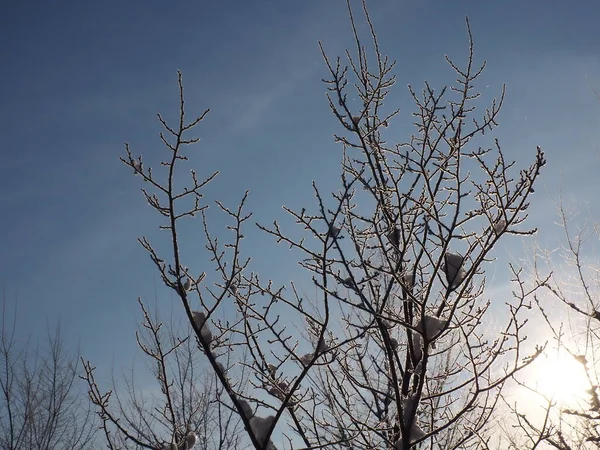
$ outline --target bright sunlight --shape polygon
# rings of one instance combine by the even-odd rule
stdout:
[[[582,363],[577,361],[574,357],[565,351],[560,351],[558,354],[542,355],[538,362],[535,382],[539,393],[552,398],[561,405],[566,406],[586,400],[589,396],[585,391],[590,388]]]

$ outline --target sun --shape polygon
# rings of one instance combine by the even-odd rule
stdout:
[[[544,355],[540,356],[535,373],[535,381],[536,389],[539,393],[551,398],[556,402],[564,406],[572,405],[588,398],[590,396],[585,392],[590,386],[582,363],[577,361],[574,357],[565,351],[560,350],[558,354]]]

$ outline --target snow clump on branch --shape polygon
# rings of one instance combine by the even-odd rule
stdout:
[[[421,439],[425,436],[425,433],[414,421],[410,431],[410,435],[409,442],[413,443]],[[394,448],[398,450],[403,450],[403,440],[401,436],[394,444]]]
[[[305,366],[309,364],[317,354],[326,352],[331,348],[324,338],[320,338],[314,352],[305,354],[299,358],[300,362]]]
[[[142,164],[141,159],[137,160],[136,159],[132,159],[132,165],[134,170],[134,174],[137,175],[141,173],[142,173]]]
[[[419,405],[418,404],[419,400],[417,395],[413,393],[414,394],[401,398],[403,412],[402,417],[405,426],[407,426],[412,416],[412,424],[409,433],[409,442],[412,443],[421,439],[425,436],[425,433],[417,423],[416,415],[416,411]],[[403,440],[401,436],[394,444],[394,448],[400,450],[403,448]]]
[[[496,235],[500,235],[506,228],[507,224],[506,220],[504,218],[500,218],[498,221],[493,224],[493,229]]]
[[[206,316],[204,312],[193,311],[192,314],[195,326],[200,329],[200,334],[202,342],[206,344],[210,344],[213,339],[213,335],[210,329],[208,324],[206,322]]]
[[[425,315],[423,319],[419,322],[418,326],[418,330],[424,335],[426,335],[427,341],[431,342],[435,340],[439,336],[446,325],[447,325],[448,321],[435,317],[436,316]]]
[[[422,357],[422,349],[423,345],[421,335],[417,333],[412,333],[413,348],[415,360],[416,361],[420,361]]]
[[[250,419],[249,423],[257,441],[262,445],[264,444],[265,440],[270,429],[276,417],[272,415],[265,417],[255,416]],[[270,440],[268,444],[267,449],[272,450],[276,450],[276,448]]]
[[[238,401],[242,411],[245,417],[248,419],[253,416],[253,412],[251,407],[247,401],[243,399],[239,399]]]
[[[456,289],[462,282],[466,276],[466,272],[463,267],[464,258],[458,254],[447,252],[444,257],[445,263],[441,266],[445,273],[449,288],[452,289]]]
[[[344,236],[340,236],[341,228],[338,227],[332,224],[329,229],[327,235],[327,236],[335,239],[337,238],[341,239],[345,237]]]
[[[413,289],[415,282],[415,278],[414,274],[409,272],[409,273],[404,274],[402,277],[403,286],[405,290],[410,291]]]
[[[186,450],[188,449],[192,449],[195,445],[198,440],[198,439],[197,435],[193,432],[190,432],[186,437],[185,441],[186,445]]]

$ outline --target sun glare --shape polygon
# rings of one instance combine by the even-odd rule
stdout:
[[[542,394],[565,406],[584,400],[588,398],[586,391],[589,387],[589,383],[586,377],[584,368],[580,362],[576,361],[574,357],[565,352],[561,352],[557,355],[552,356],[546,355],[541,357],[536,374],[535,384],[537,385],[537,391]]]

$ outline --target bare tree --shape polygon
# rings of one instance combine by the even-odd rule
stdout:
[[[244,210],[248,192],[234,208],[216,201],[217,210],[230,220],[225,236],[211,230],[207,204],[202,201],[202,189],[217,176],[216,172],[200,178],[192,169],[190,185],[179,189],[178,168],[187,161],[187,149],[199,139],[189,135],[209,112],[187,120],[182,81],[179,75],[180,115],[173,127],[159,114],[168,156],[161,164],[166,174],[155,173],[127,148],[123,161],[152,189],[143,189],[147,202],[162,215],[173,246],[170,255],[160,254],[146,238],[139,240],[155,264],[165,285],[178,294],[199,346],[225,390],[224,406],[235,409],[242,419],[251,445],[257,449],[275,449],[274,439],[287,448],[489,448],[494,412],[506,381],[540,354],[540,347],[527,355],[522,353],[524,310],[537,286],[527,289],[519,267],[510,266],[516,287],[512,301],[492,305],[486,294],[485,266],[493,261],[493,246],[506,235],[529,235],[535,231],[523,228],[530,195],[545,159],[541,148],[534,152],[532,164],[518,171],[506,157],[497,140],[485,145],[484,133],[494,130],[505,92],[479,115],[481,100],[474,87],[486,64],[476,65],[470,26],[467,20],[469,48],[464,68],[446,58],[457,78],[453,85],[436,90],[427,83],[421,92],[409,88],[415,103],[415,131],[406,143],[390,144],[385,140],[388,127],[393,127],[399,113],[383,105],[395,82],[395,62],[383,54],[364,1],[362,11],[368,31],[364,41],[349,3],[348,8],[356,48],[342,59],[331,59],[321,45],[326,67],[329,105],[342,130],[335,138],[343,150],[340,190],[327,197],[314,182],[315,205],[297,211],[284,207],[302,232],[286,230],[276,222],[258,227],[291,249],[308,276],[282,286],[251,271],[251,261],[242,253],[243,232],[252,215]],[[180,232],[182,220],[198,216],[202,219],[206,247],[215,271],[208,274],[192,267]],[[303,295],[305,278],[315,289],[314,296]],[[249,383],[240,383],[239,373],[244,369],[251,372]],[[493,314],[502,325],[489,327],[488,315]],[[360,100],[358,110],[349,102],[350,92]]]
[[[600,269],[598,265],[597,245],[600,241],[600,226],[591,214],[581,222],[581,215],[566,207],[561,200],[558,204],[559,223],[563,232],[560,247],[549,249],[538,248],[533,268],[534,283],[543,286],[543,290],[536,294],[535,303],[552,341],[552,352],[563,355],[562,360],[579,368],[579,373],[570,374],[572,378],[563,382],[577,385],[568,401],[562,404],[553,397],[553,393],[537,392],[546,410],[542,420],[535,420],[517,413],[519,433],[530,443],[544,442],[550,447],[562,450],[575,449],[596,449],[600,444],[600,315]],[[521,383],[532,389],[531,384]],[[513,410],[518,413],[518,407]]]
[[[215,377],[207,373],[188,328],[184,330],[177,328],[173,321],[165,324],[157,314],[152,315],[142,302],[138,299],[143,315],[143,321],[136,335],[137,344],[148,362],[147,366],[156,385],[151,388],[141,387],[135,380],[141,376],[131,368],[131,375],[125,378],[125,386],[120,385],[114,378],[110,391],[103,391],[95,379],[95,369],[90,362],[82,359],[89,396],[101,421],[103,439],[110,449],[189,449],[208,450],[237,448],[240,437],[239,429],[240,419],[231,409],[225,409],[219,399],[223,394],[223,388],[217,385]]]
[[[65,350],[59,325],[45,336],[42,344],[33,345],[30,339],[24,344],[18,342],[16,335],[17,325],[15,309],[11,324],[5,296],[2,305],[2,328],[0,335],[0,450],[15,450],[30,449],[51,450],[88,448],[95,431],[89,403],[82,398],[76,387],[78,354],[71,355]]]

